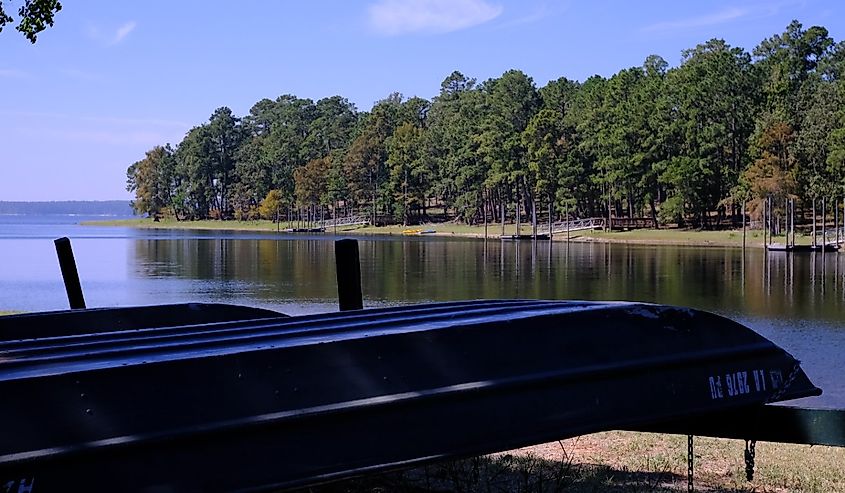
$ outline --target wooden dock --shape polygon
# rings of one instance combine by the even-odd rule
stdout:
[[[282,232],[289,233],[320,233],[325,232],[325,228],[323,227],[303,228],[287,228],[282,230]]]
[[[799,245],[795,245],[779,243],[774,243],[767,245],[767,250],[771,251],[794,252],[798,253],[805,252],[834,252],[839,250],[840,248],[839,244]]]

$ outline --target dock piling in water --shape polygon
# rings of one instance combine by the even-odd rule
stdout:
[[[54,242],[69,303],[71,309],[82,309],[86,308],[76,265],[70,241],[66,236],[55,240]]]
[[[357,310],[363,309],[361,282],[359,250],[357,240],[353,239],[341,239],[335,241],[335,250],[339,305],[340,311]]]

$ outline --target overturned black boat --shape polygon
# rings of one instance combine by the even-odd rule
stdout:
[[[41,491],[64,491],[74,484],[91,491],[179,491],[258,490],[298,486],[389,468],[496,451],[604,430],[644,428],[667,421],[820,394],[791,355],[742,325],[706,312],[648,304],[509,300],[444,303],[294,317],[245,310],[236,317],[185,319],[184,308],[159,308],[161,316],[113,326],[114,313],[79,311],[74,326],[65,329],[56,313],[0,318],[0,477]]]

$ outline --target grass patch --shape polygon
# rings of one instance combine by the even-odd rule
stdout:
[[[0,316],[11,315],[22,313],[23,312],[17,311],[8,311],[0,310]]]
[[[677,229],[642,229],[640,230],[607,232],[601,231],[593,231],[579,232],[580,237],[601,241],[651,244],[655,243],[666,244],[708,246],[742,246],[742,232],[729,230],[721,231],[704,231]],[[762,235],[746,234],[746,246],[763,247]]]
[[[642,229],[629,231],[582,231],[570,232],[571,241],[603,242],[613,242],[655,245],[725,246],[741,246],[743,242],[742,230],[704,231],[681,229]],[[238,221],[203,220],[199,221],[176,221],[172,219],[163,219],[158,222],[148,219],[128,219],[107,221],[88,221],[81,224],[92,226],[112,226],[138,228],[255,231],[273,232],[291,227],[300,227],[301,223],[291,223],[283,222],[278,225],[268,220]],[[338,233],[346,235],[387,235],[402,236],[404,231],[418,229],[435,231],[429,236],[438,236],[482,238],[486,235],[484,225],[469,225],[460,223],[446,222],[408,226],[395,225],[387,226],[355,226],[338,228]],[[763,247],[763,231],[749,230],[746,233],[746,246],[759,248]],[[499,238],[502,233],[501,223],[488,223],[487,234],[489,238]],[[809,245],[812,241],[810,235],[796,234],[796,243],[800,245]],[[522,223],[518,234],[529,235],[533,232],[531,224]],[[514,224],[506,224],[504,233],[507,237],[518,233]],[[558,233],[553,237],[557,241],[565,241],[567,233]],[[785,243],[785,236],[773,237],[773,243]],[[334,228],[327,222],[326,231],[331,234]]]
[[[400,225],[382,226],[369,226],[358,228],[352,232],[362,234],[376,234],[403,235],[403,231],[410,230],[432,230],[435,232],[430,235],[439,236],[456,236],[484,238],[484,226],[472,225],[457,223],[447,222],[445,223],[440,223],[405,226]],[[501,233],[501,226],[492,224],[488,226],[488,236],[498,238]],[[514,235],[516,231],[515,225],[509,224],[506,227],[506,235]]]
[[[535,493],[572,492],[576,493],[599,492],[622,493],[654,492],[658,493],[686,491],[686,437],[682,436],[627,432],[607,432],[480,457],[334,483],[306,490],[313,493],[396,492],[420,492],[427,491],[468,493],[511,492]],[[758,442],[755,481],[746,482],[743,457],[744,443],[740,441],[697,437],[695,444],[695,478],[696,492],[810,492],[845,493],[845,448],[766,443]]]
[[[227,221],[213,220],[185,221],[177,221],[171,218],[161,220],[157,222],[146,218],[98,221],[86,221],[81,224],[88,226],[104,226],[155,229],[183,229],[216,230],[274,231],[301,226],[301,224],[284,222],[277,224],[267,220],[238,221],[232,220]],[[369,234],[402,235],[403,231],[411,229],[434,230],[436,235],[441,235],[475,237],[484,237],[484,225],[470,225],[459,223],[446,222],[442,223],[407,226],[398,225],[384,226],[355,226],[339,227],[337,232],[347,234]],[[497,237],[501,232],[501,225],[492,223],[487,226],[489,237]],[[506,224],[505,235],[512,235],[517,232],[514,224]],[[531,226],[523,224],[520,230],[522,234],[531,234]],[[331,222],[326,222],[326,231],[332,233],[333,229]]]

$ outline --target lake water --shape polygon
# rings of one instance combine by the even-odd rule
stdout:
[[[845,407],[845,384],[842,379],[845,356],[845,253],[768,254],[758,249],[719,248],[673,247],[588,243],[488,241],[436,237],[359,237],[365,306],[481,298],[526,298],[648,301],[699,308],[725,315],[746,324],[785,348],[802,361],[806,372],[826,394],[801,403],[818,407]],[[210,231],[151,230],[78,225],[80,221],[99,218],[60,216],[0,216],[0,310],[28,311],[62,309],[68,306],[52,240],[61,236],[71,237],[87,306],[121,306],[194,301],[232,303],[271,308],[291,315],[336,310],[336,285],[332,235],[296,235]]]

